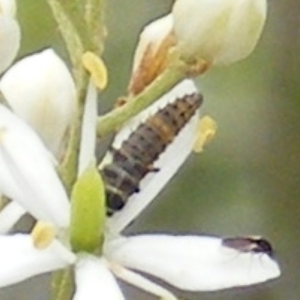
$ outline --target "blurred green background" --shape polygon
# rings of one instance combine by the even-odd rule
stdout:
[[[209,114],[217,120],[219,129],[216,137],[202,155],[193,155],[163,192],[127,232],[164,232],[201,233],[217,235],[261,235],[267,237],[273,244],[282,269],[282,277],[272,282],[252,287],[236,289],[220,292],[191,294],[178,292],[179,297],[192,299],[213,300],[219,299],[228,300],[300,300],[300,244],[299,237],[300,207],[299,203],[300,195],[299,173],[300,169],[300,11],[299,0],[277,1],[269,2],[269,16],[263,36],[254,53],[244,61],[228,67],[209,71],[204,77],[198,79],[197,83],[205,97],[204,112]],[[110,80],[108,89],[101,97],[102,110],[108,110],[117,97],[124,94],[128,81],[133,53],[139,33],[144,24],[168,11],[173,1],[161,0],[108,0],[107,17],[109,34],[105,54],[105,59],[109,68]],[[45,0],[18,0],[18,16],[22,27],[23,37],[19,58],[28,54],[50,46],[55,48],[62,56],[66,55],[57,27],[53,21]],[[1,299],[45,300],[49,298],[48,276],[44,276],[37,281],[32,279],[20,284],[2,290]],[[129,299],[153,299],[147,295],[124,285]]]

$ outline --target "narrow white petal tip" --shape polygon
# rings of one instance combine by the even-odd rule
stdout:
[[[189,236],[151,235],[145,235],[121,239],[118,241],[108,243],[106,251],[109,253],[111,261],[115,261],[125,267],[144,272],[157,277],[183,290],[194,291],[210,291],[257,284],[280,276],[280,268],[267,249],[260,245],[259,241],[251,238],[233,238],[237,240],[243,239],[248,242],[248,247],[241,248],[225,245],[222,239],[211,237]]]
[[[51,48],[38,53],[34,54],[24,58],[17,63],[7,71],[1,80],[0,84],[0,88],[6,99],[14,111],[32,127],[36,130],[46,145],[54,154],[58,156],[63,146],[63,140],[74,114],[75,108],[76,90],[72,77],[65,64],[55,52]]]
[[[80,148],[78,174],[82,174],[83,171],[95,160],[96,138],[96,132],[95,127],[96,129],[97,115],[97,91],[95,86],[91,81],[89,84],[86,102],[85,101],[85,106],[82,126],[82,130]]]
[[[26,214],[26,210],[16,202],[14,201],[5,206],[1,211],[0,214],[0,234],[4,234],[10,231],[13,227],[20,219],[22,216]]]
[[[59,227],[67,227],[69,223],[70,208],[68,198],[63,186],[54,168],[53,159],[38,137],[32,129],[5,107],[0,105],[0,129],[2,129],[0,148],[0,192],[12,199],[16,201],[35,217],[41,220],[50,222]]]
[[[76,289],[75,294],[73,300],[83,300],[87,299],[92,300],[104,299],[117,300],[124,300],[123,295],[115,279],[112,274],[107,267],[104,260],[91,256],[87,255],[80,258],[76,265]]]
[[[43,250],[39,250],[34,247],[31,236],[29,235],[20,235],[8,236],[0,236],[0,245],[1,243],[0,251],[0,287],[7,286],[24,280],[39,274],[41,274],[65,267],[75,261],[76,257],[56,240],[47,248]]]
[[[222,246],[228,250],[235,252],[240,256],[241,265],[243,268],[242,261],[243,258],[245,267],[253,255],[253,265],[247,275],[246,269],[244,272],[245,276],[249,276],[249,284],[253,284],[266,281],[275,278],[279,277],[281,273],[279,266],[276,260],[275,260],[273,248],[269,242],[265,239],[260,237],[231,237],[222,239]],[[237,271],[239,267],[237,264]]]

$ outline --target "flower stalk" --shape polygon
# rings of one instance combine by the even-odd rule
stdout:
[[[71,267],[67,268],[63,270],[55,272],[52,277],[52,299],[55,300],[67,300],[71,299],[74,291],[73,290],[74,284],[73,273]]]
[[[72,65],[73,73],[77,90],[77,109],[70,132],[70,137],[68,141],[67,150],[62,164],[59,169],[62,180],[68,192],[70,192],[76,179],[78,164],[79,149],[81,134],[81,125],[82,121],[85,97],[86,97],[88,80],[88,75],[81,62],[81,58],[84,52],[83,42],[78,32],[64,8],[58,0],[48,0],[52,12],[58,24],[69,54]]]
[[[174,57],[170,62],[167,68],[164,69],[160,75],[139,94],[135,96],[130,96],[124,100],[127,102],[122,106],[116,108],[105,115],[98,118],[97,125],[97,131],[98,137],[102,137],[112,132],[121,127],[124,123],[154,102],[186,77],[192,75],[196,76],[205,72],[207,68],[207,64],[203,64],[202,67],[198,68],[196,72],[191,72],[191,70],[195,70],[193,64],[188,64],[182,60],[174,56]]]
[[[52,11],[54,17],[58,25],[66,46],[70,59],[72,63],[75,80],[77,84],[81,82],[83,75],[82,73],[84,69],[81,64],[81,58],[84,52],[84,47],[83,41],[71,19],[60,2],[56,0],[48,0],[48,3]]]
[[[104,41],[106,36],[107,30],[105,24],[105,0],[87,0],[85,6],[85,13],[84,15],[87,29],[90,34],[89,38],[90,38],[93,50],[99,55],[101,55],[104,49]]]
[[[103,21],[104,11],[103,13],[104,0],[90,0],[83,4],[82,2],[66,1],[63,6],[58,0],[48,0],[54,16],[58,24],[67,48],[71,60],[74,78],[77,89],[77,109],[71,129],[66,153],[63,162],[60,167],[60,172],[62,179],[69,194],[76,179],[78,168],[79,147],[81,138],[81,128],[86,96],[87,96],[87,88],[89,80],[89,75],[82,63],[82,58],[87,50],[94,50],[95,53],[100,54],[103,49],[105,31]],[[82,21],[82,15],[84,15],[84,21]],[[76,20],[77,27],[74,22],[71,22]]]
[[[74,120],[70,132],[70,136],[68,140],[67,150],[63,161],[59,168],[60,175],[63,182],[69,195],[75,182],[78,171],[78,160],[80,151],[79,147],[81,139],[81,133],[82,121],[84,112],[84,108],[87,91],[88,77],[85,78],[86,84],[79,90],[77,90],[78,99],[77,106],[77,110],[75,114]]]

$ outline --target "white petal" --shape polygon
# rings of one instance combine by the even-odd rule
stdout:
[[[169,14],[153,22],[146,26],[140,35],[139,42],[135,52],[133,64],[133,73],[139,67],[141,60],[145,54],[146,50],[149,50],[149,46],[154,54],[155,53],[165,38],[170,34],[173,29],[173,18],[172,14]]]
[[[85,299],[94,300],[102,299],[117,300],[124,300],[123,295],[115,279],[112,274],[107,267],[105,261],[96,257],[90,256],[84,256],[76,263],[76,291],[73,300],[87,300]]]
[[[0,0],[0,15],[2,14],[6,16],[8,16],[12,18],[15,16],[16,12],[16,4],[15,0]]]
[[[251,53],[259,38],[266,19],[266,0],[177,0],[174,5],[173,9],[174,23],[174,30],[178,40],[178,45],[182,55],[190,59],[200,57],[215,65],[229,64],[244,58]]]
[[[16,202],[12,200],[12,202],[8,204],[1,210],[0,215],[0,234],[3,234],[9,232],[15,224],[19,221],[22,216],[26,214],[26,210]]]
[[[0,191],[7,196],[18,202],[34,216],[38,219],[50,222],[59,227],[67,227],[69,223],[69,202],[63,186],[55,171],[52,158],[38,137],[32,129],[21,120],[10,112],[6,107],[0,105]]]
[[[7,16],[0,16],[0,73],[2,73],[12,62],[16,55],[20,45],[20,29],[17,21]]]
[[[109,266],[112,272],[120,279],[121,279],[127,283],[137,287],[138,288],[142,290],[158,297],[161,299],[175,300],[177,299],[171,292],[139,274],[132,271],[123,267],[120,265],[113,262],[109,265]]]
[[[75,86],[72,78],[65,64],[52,49],[48,49],[39,53],[28,56],[17,63],[7,71],[1,80],[0,84],[0,88],[6,99],[14,111],[39,133],[42,139],[50,150],[58,156],[63,145],[63,139],[74,115],[75,107]]]
[[[195,140],[195,136],[198,118],[198,113],[196,113],[184,128],[180,132],[173,141],[167,148],[165,152],[161,154],[158,160],[154,163],[154,167],[159,169],[159,172],[153,172],[148,174],[140,183],[140,192],[132,195],[128,200],[125,206],[120,212],[116,212],[108,221],[108,230],[115,232],[119,232],[125,228],[155,197],[163,188],[185,161],[191,152]],[[121,146],[122,143],[142,121],[145,121],[149,116],[154,114],[160,108],[182,96],[198,92],[192,80],[185,80],[147,109],[134,118],[119,132],[114,141],[113,147],[117,149]]]
[[[80,174],[88,167],[91,162],[95,160],[96,136],[97,109],[97,91],[94,85],[90,82],[88,89],[87,98],[85,106],[84,114],[83,118],[81,139],[80,148],[79,165],[79,169],[78,173]]]
[[[277,263],[267,253],[243,252],[222,245],[222,239],[211,237],[189,236],[151,235],[145,235],[117,240],[108,244],[106,253],[111,261],[115,261],[125,267],[144,272],[157,277],[183,290],[196,291],[206,291],[223,289],[238,286],[249,285],[262,282],[279,276],[280,272]]]
[[[74,254],[68,250],[58,242],[54,241],[48,248],[41,250],[34,248],[31,236],[19,234],[12,236],[0,236],[0,245],[1,243],[0,252],[0,287],[10,285],[24,280],[33,276],[65,267],[74,262],[76,258]]]
[[[264,0],[252,0],[248,1],[242,0],[233,10],[230,22],[228,26],[228,38],[226,39],[222,50],[216,58],[215,64],[222,65],[229,64],[247,57],[254,49],[260,37],[266,20],[267,10],[267,2]]]

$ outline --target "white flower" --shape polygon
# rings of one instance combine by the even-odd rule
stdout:
[[[5,178],[0,187],[0,191],[13,200],[3,208],[0,214],[0,234],[8,233],[12,228],[26,212],[30,206],[36,206],[36,213],[35,210],[30,211],[36,218],[48,221],[59,227],[66,227],[69,222],[69,215],[59,214],[53,220],[53,216],[45,217],[43,211],[36,203],[43,202],[46,197],[53,197],[53,201],[49,202],[50,207],[46,209],[50,211],[55,207],[69,206],[68,200],[65,191],[61,184],[53,174],[46,177],[49,172],[54,173],[55,161],[50,152],[40,145],[41,143],[34,132],[19,119],[3,106],[3,136],[8,132],[16,144],[26,140],[21,147],[15,147],[17,156],[11,157],[12,161],[17,159],[19,155],[21,160],[28,155],[32,167],[27,169],[20,169],[17,165],[15,170],[8,164],[11,164],[7,157],[2,157],[10,170],[6,172],[5,168],[1,168],[0,173],[0,178]],[[96,142],[96,132],[97,94],[94,86],[90,83],[87,96],[82,127],[82,136],[80,149],[79,166],[79,174],[85,169],[94,158],[94,146]],[[68,90],[68,83],[72,83],[69,87],[70,95],[74,98],[73,88],[74,84],[64,64],[52,50],[47,50],[39,54],[34,55],[20,62],[21,76],[25,69],[21,70],[28,63],[40,61],[42,66],[45,65],[45,69],[51,65],[46,65],[52,62],[52,68],[62,72],[56,76],[65,75],[65,82]],[[73,103],[67,99],[69,105],[63,105],[67,110],[56,116],[59,120],[53,119],[54,124],[60,123],[62,129],[64,121],[63,113],[67,120],[71,121],[72,114],[74,110],[75,99],[70,99]],[[44,192],[32,198],[32,203],[26,204],[23,208],[24,202],[22,199],[34,189],[34,184],[44,186]],[[9,71],[9,76],[5,78],[4,83],[0,82],[6,88],[12,83],[11,89],[7,88],[9,95],[12,91],[15,71],[19,68],[18,63],[16,69],[12,68],[12,72]],[[45,118],[55,118],[55,105],[61,109],[61,104],[58,97],[53,97],[52,110],[52,114],[47,108]],[[60,186],[59,190],[60,197],[66,199],[59,202],[53,190],[53,186]],[[47,166],[39,164],[40,156],[47,156],[49,162]],[[39,99],[35,98],[30,104],[34,104],[29,107],[28,113],[32,112]],[[8,147],[0,142],[0,162],[1,160],[1,147]],[[32,183],[33,187],[27,186],[23,189],[27,181]],[[8,181],[8,173],[11,173],[12,178],[11,182]],[[35,166],[36,162],[41,167],[40,170]],[[34,86],[27,86],[28,92]],[[52,139],[55,139],[55,132],[53,131]],[[39,103],[45,107],[48,103]],[[11,116],[5,121],[5,115]],[[18,189],[21,195],[17,195]],[[29,173],[32,169],[32,175]],[[41,200],[37,201],[40,196]],[[18,164],[15,160],[14,164]],[[24,90],[26,93],[26,86]]]
[[[65,64],[55,52],[50,48],[39,53],[28,56],[21,60],[9,69],[2,78],[0,82],[0,88],[7,101],[16,114],[26,121],[40,136],[48,148],[59,158],[63,145],[63,138],[65,138],[67,130],[74,116],[76,101],[76,90],[72,77]]]
[[[20,42],[20,30],[18,22],[15,19],[16,5],[15,0],[1,0],[0,3],[0,63],[0,73],[2,73],[12,62],[16,55],[19,48]]]
[[[22,234],[12,236],[0,236],[1,247],[0,252],[0,287],[13,284],[34,276],[66,267],[71,264],[75,264],[76,290],[74,299],[78,300],[85,299],[96,299],[101,296],[109,296],[113,299],[123,299],[122,293],[115,280],[113,275],[137,287],[162,298],[176,299],[169,291],[157,285],[134,271],[141,271],[159,278],[180,289],[190,291],[210,291],[259,283],[280,276],[280,270],[275,260],[267,253],[263,251],[255,251],[256,242],[250,238],[234,238],[236,242],[247,240],[252,251],[230,247],[225,244],[226,240],[214,237],[158,235],[139,235],[132,237],[111,238],[106,236],[105,246],[101,257],[83,253],[75,254],[55,239],[46,249],[36,249],[33,244],[31,236]]]
[[[161,298],[176,299],[173,294],[136,272],[141,271],[159,278],[180,289],[191,291],[209,291],[258,283],[280,276],[279,268],[272,256],[271,246],[265,240],[250,238],[234,238],[228,239],[200,236],[177,236],[158,234],[138,235],[130,237],[122,237],[118,234],[151,200],[143,191],[139,195],[147,199],[142,207],[135,205],[120,212],[118,218],[112,218],[103,231],[104,243],[100,256],[82,252],[76,253],[69,247],[69,241],[51,240],[49,244],[42,241],[43,248],[38,246],[33,235],[19,234],[8,236],[0,236],[0,287],[11,285],[36,275],[64,268],[73,264],[75,271],[76,288],[73,300],[105,298],[115,300],[123,300],[124,297],[116,281],[115,276],[135,286]],[[41,214],[43,220],[50,221],[56,226],[68,224],[62,216],[70,216],[70,208],[45,148],[31,129],[5,108],[0,107],[0,130],[0,162],[4,170],[0,172],[0,185],[4,180],[11,198],[19,196],[23,206],[38,219]],[[164,172],[164,168],[171,165],[165,161],[161,166],[161,172],[169,178],[182,162],[173,167],[173,171]],[[185,87],[196,89],[189,81],[180,84],[175,94],[183,93]],[[37,174],[33,175],[31,171],[34,160],[38,160]],[[174,91],[171,91],[172,98],[164,97],[162,102],[174,101]],[[126,135],[126,127],[116,143],[120,142]],[[24,146],[21,150],[14,146],[17,141]],[[134,128],[139,120],[135,119],[129,124]],[[45,182],[49,187],[50,191],[45,190]],[[145,112],[140,117],[147,118]],[[186,157],[190,151],[184,150],[188,153],[181,156]],[[34,156],[27,155],[34,151]],[[138,201],[145,202],[142,197]],[[167,180],[160,176],[161,180]],[[44,195],[50,192],[50,196]],[[156,190],[151,197],[155,196]]]
[[[266,18],[267,5],[266,0],[177,0],[174,5],[172,12],[174,20],[174,30],[177,40],[179,50],[183,57],[191,61],[198,59],[203,59],[213,65],[222,65],[229,64],[242,59],[249,55],[253,50],[261,34]]]
[[[139,37],[139,41],[135,52],[132,73],[128,89],[129,93],[134,95],[139,93],[155,79],[169,64],[173,62],[174,53],[176,53],[187,62],[195,64],[195,68],[190,70],[200,75],[211,66],[227,65],[243,59],[251,53],[257,44],[266,20],[267,6],[266,0],[176,0],[173,6],[171,13],[153,21],[149,24],[145,26]]]

